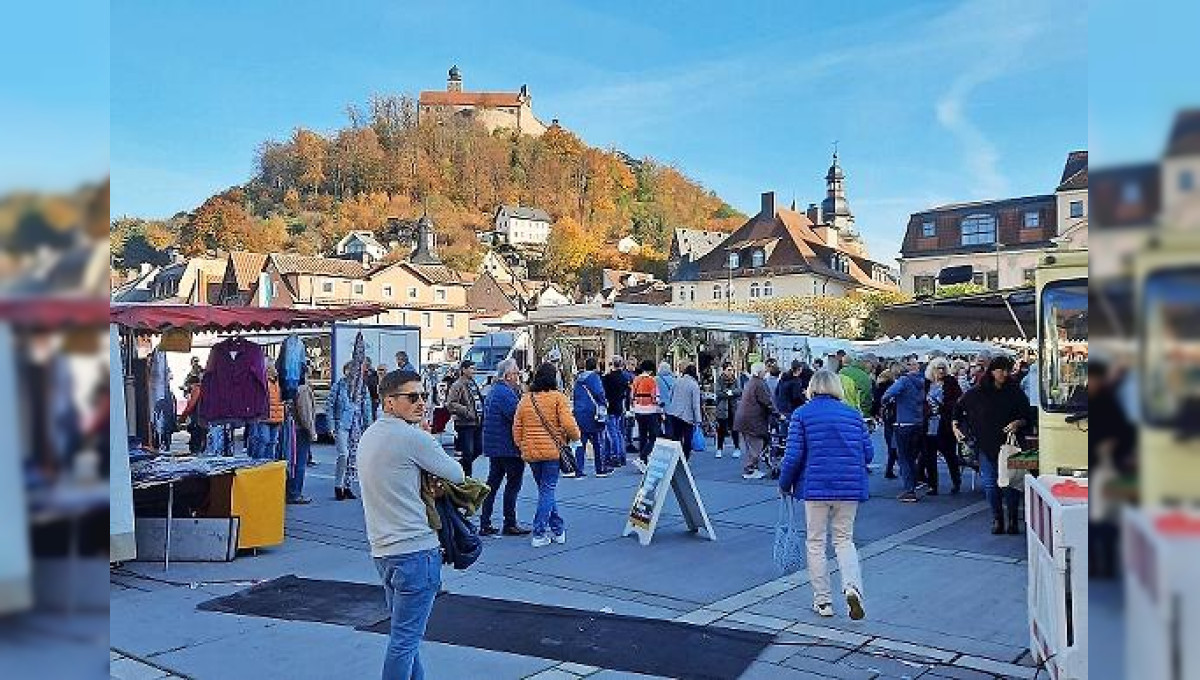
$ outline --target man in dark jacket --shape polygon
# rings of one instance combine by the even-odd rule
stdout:
[[[606,461],[605,433],[607,425],[607,400],[601,377],[598,374],[598,362],[593,356],[585,360],[584,371],[577,376],[572,395],[573,415],[581,431],[581,441],[576,450],[577,471],[576,478],[585,477],[586,445],[591,442],[594,459],[596,475],[603,478],[612,474]]]
[[[530,534],[530,529],[520,526],[517,521],[516,508],[517,500],[522,484],[525,466],[513,437],[513,423],[521,392],[521,375],[516,360],[506,359],[497,366],[498,381],[492,387],[485,402],[483,422],[483,454],[489,458],[489,473],[487,483],[490,491],[483,504],[480,521],[480,534],[485,536],[494,535],[498,532],[491,522],[495,499],[500,485],[504,482],[503,513],[504,521],[502,533],[507,536],[524,536]]]
[[[475,379],[474,361],[464,359],[460,366],[460,376],[449,388],[446,399],[447,408],[454,419],[456,438],[456,447],[466,476],[471,477],[473,462],[482,452],[482,432],[483,398]]]
[[[981,482],[993,515],[992,534],[999,534],[1005,531],[1004,506],[1007,506],[1008,534],[1019,534],[1018,511],[1022,499],[1020,489],[998,487],[998,461],[1000,449],[1010,435],[1015,435],[1025,424],[1029,405],[1026,396],[1010,378],[1012,360],[1001,355],[991,360],[979,384],[966,392],[960,399],[955,409],[952,425],[955,438],[961,442],[971,440],[978,454]]]
[[[774,407],[769,387],[765,381],[769,371],[763,363],[754,363],[751,368],[752,376],[743,393],[734,421],[734,429],[741,434],[745,447],[746,457],[742,479],[752,480],[761,479],[767,475],[759,468],[759,462],[767,444],[770,419],[774,413]]]
[[[882,400],[884,405],[895,404],[894,439],[897,451],[902,490],[898,498],[901,502],[910,503],[917,502],[916,487],[917,466],[923,442],[923,431],[925,419],[925,381],[918,363],[914,357],[907,361],[905,374],[897,378],[896,382],[884,393]]]
[[[808,387],[808,381],[805,377],[804,364],[797,360],[791,362],[790,371],[780,382],[775,395],[775,407],[784,418],[789,419],[793,411],[803,405],[807,399],[805,393]]]
[[[602,383],[607,404],[608,420],[606,424],[609,464],[614,467],[623,467],[626,462],[627,443],[625,437],[625,415],[630,409],[630,388],[633,380],[627,376],[622,357],[614,357],[610,363],[610,371],[603,376]]]

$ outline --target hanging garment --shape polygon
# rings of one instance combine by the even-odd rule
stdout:
[[[243,338],[232,338],[219,343],[211,349],[207,367],[201,383],[202,388],[199,409],[201,417],[209,423],[222,422],[242,422],[265,419],[269,414],[269,408],[265,357],[260,346]]]
[[[366,402],[369,398],[364,378],[365,362],[365,342],[361,330],[356,336],[353,347],[351,372],[347,379],[347,387],[352,408],[350,410],[350,425],[348,435],[348,448],[346,484],[348,488],[357,481],[356,455],[358,443],[363,432],[370,423],[363,415],[370,412]]]
[[[149,381],[148,387],[149,409],[151,414],[152,446],[163,451],[169,450],[172,435],[176,428],[176,403],[170,387],[170,379],[171,375],[165,352],[155,350],[148,359]]]
[[[295,396],[297,386],[304,381],[304,369],[307,358],[305,348],[299,337],[293,334],[288,336],[281,345],[278,359],[276,364],[280,385],[281,395],[284,400],[292,400]]]

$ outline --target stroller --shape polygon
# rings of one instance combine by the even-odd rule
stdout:
[[[771,479],[779,479],[781,472],[781,465],[786,451],[788,423],[787,417],[775,411],[770,418],[768,440],[764,455],[764,463]]]

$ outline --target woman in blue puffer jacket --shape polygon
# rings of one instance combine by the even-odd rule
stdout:
[[[828,370],[820,370],[813,376],[808,389],[808,402],[793,412],[789,426],[788,439],[779,482],[781,496],[791,495],[805,502],[807,563],[814,592],[814,611],[825,618],[834,614],[826,562],[826,535],[831,529],[845,597],[852,620],[863,619],[864,615],[860,565],[853,539],[853,530],[858,504],[869,499],[867,465],[874,459],[871,437],[859,410],[843,402],[843,391],[840,376]]]

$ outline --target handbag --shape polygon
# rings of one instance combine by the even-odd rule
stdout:
[[[575,476],[579,472],[576,459],[574,453],[569,446],[561,442],[553,429],[550,425],[540,409],[535,397],[531,393],[530,399],[536,414],[559,450],[559,458],[560,470],[563,475],[570,476]]]
[[[1001,446],[998,458],[998,486],[1002,488],[1019,488],[1026,472],[1022,469],[1010,469],[1008,465],[1009,458],[1020,454],[1021,450],[1016,441],[1016,433],[1010,433],[1005,444]]]
[[[796,503],[793,497],[789,496],[780,499],[780,508],[777,523],[773,548],[773,560],[780,573],[784,575],[796,573],[805,565],[805,543],[804,528],[799,525],[796,516],[795,507]]]
[[[608,411],[607,404],[600,404],[586,384],[581,379],[580,385],[591,400],[594,407],[594,420],[598,423],[607,423],[608,415]]]
[[[706,441],[704,432],[702,427],[698,424],[693,428],[692,435],[692,445],[691,449],[693,453],[698,452],[704,452],[706,447]]]

